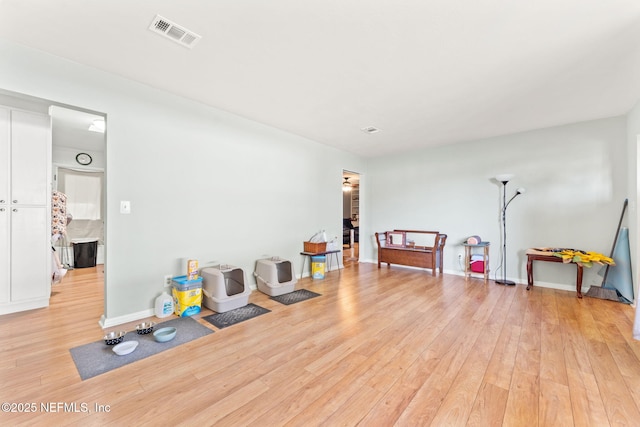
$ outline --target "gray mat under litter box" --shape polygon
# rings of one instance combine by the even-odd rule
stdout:
[[[217,327],[221,329],[261,315],[270,312],[271,310],[258,306],[250,302],[248,305],[235,309],[226,312],[210,315],[202,318]]]
[[[71,355],[82,380],[85,380],[120,367],[207,335],[213,333],[213,330],[188,317],[178,318],[156,324],[155,329],[172,326],[177,328],[177,333],[173,340],[163,343],[156,342],[152,333],[144,335],[138,335],[135,330],[126,334],[123,341],[138,341],[138,346],[132,353],[122,356],[116,355],[113,351],[113,346],[109,346],[102,340],[70,349]]]
[[[288,305],[303,301],[315,297],[322,295],[305,289],[300,289],[289,293],[271,297],[271,299],[283,304]]]

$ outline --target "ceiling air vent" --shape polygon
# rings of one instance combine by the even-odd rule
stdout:
[[[191,48],[201,39],[201,36],[180,26],[165,18],[159,15],[157,15],[154,19],[149,27],[150,30],[174,41],[186,47]]]
[[[380,129],[373,126],[368,126],[360,129],[362,130],[362,131],[369,134],[376,133],[380,131]]]

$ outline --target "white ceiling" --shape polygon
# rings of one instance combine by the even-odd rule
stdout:
[[[89,128],[94,120],[99,119],[104,117],[76,110],[55,106],[52,110],[52,138],[54,147],[64,147],[93,152],[103,152],[105,149],[105,144],[104,133],[89,131]]]
[[[640,0],[542,0],[528,1],[490,0],[243,0],[114,0],[102,1],[0,0],[0,37],[138,81],[365,157],[624,114],[640,99]],[[191,50],[148,30],[156,13],[203,37]],[[366,134],[359,129],[370,125],[381,129],[377,134]]]

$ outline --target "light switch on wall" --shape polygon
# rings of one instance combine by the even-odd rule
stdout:
[[[131,211],[131,205],[130,201],[121,201],[120,206],[120,213],[123,214],[129,214]]]

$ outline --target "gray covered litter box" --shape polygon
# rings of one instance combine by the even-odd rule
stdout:
[[[277,257],[273,257],[265,259],[261,259],[257,261],[254,275],[256,278],[257,286],[260,291],[270,296],[277,296],[288,293],[293,292],[297,279],[291,262]]]
[[[200,270],[200,274],[203,280],[203,305],[208,308],[216,312],[221,313],[248,305],[248,300],[252,290],[246,283],[243,270],[237,267],[229,265],[222,265],[217,267],[207,267]]]

